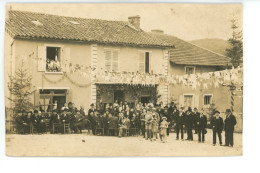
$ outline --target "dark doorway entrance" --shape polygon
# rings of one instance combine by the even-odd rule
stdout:
[[[143,96],[145,97],[141,97],[141,102],[142,104],[149,103],[150,99],[150,97],[148,96]]]
[[[114,103],[116,99],[119,104],[121,100],[123,103],[124,101],[124,92],[120,90],[116,90],[115,92],[114,90]]]
[[[66,96],[53,96],[53,104],[57,103],[55,104],[57,104],[57,109],[59,110],[63,107],[66,102]]]

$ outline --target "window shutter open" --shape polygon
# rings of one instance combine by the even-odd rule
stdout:
[[[184,107],[184,97],[185,96],[181,95],[179,97],[179,108],[182,107]]]
[[[116,73],[119,69],[118,64],[118,51],[113,51],[113,55],[112,64],[113,69]]]
[[[110,50],[106,50],[105,53],[105,69],[109,71],[111,70],[111,51]]]
[[[44,46],[38,46],[38,71],[45,71],[46,69],[46,47]]]
[[[70,48],[64,48],[63,51],[63,56],[61,60],[62,64],[63,68],[65,64],[67,68],[68,67],[70,62]],[[66,71],[66,68],[64,68],[63,71]]]
[[[145,52],[140,52],[139,55],[139,72],[144,73],[145,71]]]

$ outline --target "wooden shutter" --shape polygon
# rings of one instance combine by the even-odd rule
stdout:
[[[64,66],[65,64],[67,68],[68,67],[71,59],[70,58],[70,48],[64,48],[63,51],[63,55],[61,59],[62,65],[63,68]],[[64,68],[63,71],[66,71],[66,68]]]
[[[106,50],[105,53],[105,69],[109,71],[111,70],[111,54],[112,54],[110,50]]]
[[[145,71],[145,52],[140,52],[139,55],[139,72],[144,73]]]
[[[179,97],[179,108],[182,107],[184,107],[184,97],[185,96],[181,95]]]
[[[119,64],[118,66],[119,61],[118,56],[118,51],[113,51],[113,55],[112,64],[113,69],[116,73],[119,69]]]
[[[46,47],[44,46],[38,46],[38,71],[45,71],[46,69]]]
[[[145,52],[145,73],[149,73],[150,71],[150,56],[149,52]]]
[[[195,95],[194,100],[194,108],[197,107],[195,108],[199,109],[199,95]]]
[[[72,102],[72,89],[68,89],[67,91],[66,98],[66,103]]]

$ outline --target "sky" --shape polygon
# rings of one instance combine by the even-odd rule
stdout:
[[[227,40],[231,35],[232,31],[230,27],[230,20],[234,16],[238,19],[239,29],[242,29],[242,4],[188,4],[166,3],[162,4],[158,3],[148,4],[128,4],[124,3],[118,4],[113,3],[97,4],[90,3],[88,4],[11,4],[13,10],[31,11],[58,15],[78,17],[93,18],[109,20],[118,20],[127,21],[129,16],[140,15],[141,19],[141,28],[145,31],[150,31],[153,29],[158,29],[163,30],[165,34],[173,35],[187,41],[199,39],[211,38],[215,38]],[[6,8],[9,9],[9,4]]]

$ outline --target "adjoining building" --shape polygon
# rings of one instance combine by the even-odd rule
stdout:
[[[225,69],[229,65],[230,59],[224,56],[203,48],[199,47],[173,36],[164,34],[162,30],[154,30],[151,32],[145,32],[140,27],[140,16],[133,16],[128,18],[128,21],[111,21],[96,19],[78,18],[19,11],[9,11],[6,21],[5,48],[5,80],[8,81],[8,75],[14,75],[15,70],[20,64],[21,59],[25,56],[28,66],[28,70],[33,79],[33,85],[36,91],[32,99],[35,107],[41,106],[44,110],[53,109],[55,104],[59,108],[67,102],[72,101],[77,106],[84,105],[87,110],[92,102],[98,105],[112,103],[116,100],[121,101],[126,101],[133,104],[137,101],[146,103],[150,100],[155,101],[157,95],[161,95],[160,100],[166,106],[172,99],[181,106],[196,108],[208,108],[210,104],[215,103],[217,108],[223,111],[230,106],[230,98],[231,94],[227,86],[216,87],[212,85],[193,88],[189,86],[181,85],[165,85],[155,84],[141,85],[143,81],[129,85],[129,82],[116,82],[104,80],[97,80],[98,76],[93,70],[89,70],[89,76],[90,80],[86,80],[71,73],[67,73],[70,64],[75,65],[82,69],[88,67],[97,71],[113,71],[114,74],[123,73],[126,80],[128,76],[139,74],[144,74],[163,75],[189,75],[197,73],[213,72]],[[234,111],[242,113],[242,98],[235,100],[237,106]],[[7,82],[5,82],[6,97],[10,96],[7,87]],[[10,102],[6,99],[6,106],[10,107]]]

